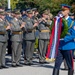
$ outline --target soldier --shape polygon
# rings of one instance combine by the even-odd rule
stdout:
[[[5,57],[7,44],[8,37],[7,30],[11,29],[10,28],[10,27],[9,23],[5,20],[5,12],[4,11],[0,11],[0,69],[3,68],[8,68],[5,64]]]
[[[11,34],[12,47],[12,67],[21,66],[23,66],[20,64],[20,60],[22,48],[22,27],[21,29],[22,22],[23,21],[19,20],[20,15],[20,11],[16,9],[16,10],[13,11],[13,19],[11,21],[11,28],[12,36]]]
[[[39,33],[39,63],[45,63],[46,61],[45,60],[45,56],[47,49],[48,44],[50,36],[50,31],[49,27],[50,25],[50,21],[48,19],[48,15],[49,13],[45,10],[42,15],[41,22],[40,22],[38,27]]]
[[[38,10],[36,9],[38,8],[33,8],[32,10],[33,12],[33,17],[31,17],[35,20],[39,20],[40,17],[41,19],[41,15],[40,15]]]
[[[32,59],[34,50],[35,38],[35,29],[38,24],[39,23],[34,23],[34,20],[32,18],[33,14],[31,9],[28,9],[27,12],[27,18],[23,20],[25,21],[23,22],[26,22],[25,26],[25,30],[23,34],[23,39],[24,39],[26,44],[25,55],[24,60],[25,58],[25,65],[31,65],[32,63]]]
[[[70,6],[66,5],[66,4],[64,4],[62,5],[62,11],[61,11],[64,17],[64,18],[59,18],[59,20],[58,23],[57,23],[58,25],[60,24],[60,26],[64,26],[65,27],[67,26],[67,28],[66,29],[69,29],[66,32],[64,32],[65,36],[63,39],[61,39],[59,44],[59,49],[57,54],[57,56],[55,61],[55,66],[53,70],[53,74],[52,75],[59,75],[59,69],[60,69],[61,64],[64,58],[65,59],[68,67],[68,75],[73,75],[74,72],[73,56],[72,56],[72,53],[71,50],[74,50],[75,49],[75,41],[74,41],[74,38],[75,38],[75,22],[73,22],[73,20],[70,18],[68,14],[69,14],[70,11]],[[59,31],[58,31],[59,33],[61,32],[61,28],[59,29]],[[65,20],[65,22],[63,22],[63,19]],[[57,36],[59,36],[58,34]],[[59,24],[58,24],[59,23]],[[63,28],[63,27],[62,27]],[[65,28],[64,28],[65,29]],[[63,33],[63,32],[62,33]],[[66,34],[65,34],[66,33]],[[61,34],[62,35],[62,34]],[[59,40],[58,40],[59,41]]]
[[[74,23],[74,18],[75,14],[70,12],[69,15],[70,17],[73,21]],[[68,70],[68,67],[65,60],[64,61],[64,68],[61,70]],[[72,53],[74,59],[74,52],[75,50],[72,50]]]
[[[37,8],[32,8],[33,16],[34,18],[35,13],[37,10]]]
[[[35,22],[38,21],[39,24],[39,19],[41,18],[41,14],[40,16],[39,12],[37,8],[32,8],[33,13],[33,17],[32,17]],[[38,52],[38,41],[39,33],[38,29],[36,29],[35,34],[35,50],[33,51],[37,52],[36,55]]]

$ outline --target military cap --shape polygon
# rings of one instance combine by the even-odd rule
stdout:
[[[0,15],[5,15],[5,12],[4,11],[0,11]]]
[[[11,11],[11,9],[6,9],[5,12],[10,13]]]
[[[13,11],[11,11],[15,14],[20,14],[20,10],[16,9]]]
[[[49,13],[46,9],[45,11],[44,9],[43,14],[48,15],[49,15]]]
[[[38,9],[36,8],[32,8],[32,11],[36,11]]]
[[[32,12],[33,14],[32,9],[28,9],[25,11],[29,14],[32,14]]]
[[[21,13],[27,10],[25,9],[20,10]]]
[[[26,12],[32,9],[30,8],[26,8]]]
[[[75,14],[70,12],[69,15],[70,16],[75,16]]]
[[[70,6],[66,4],[61,4],[62,10],[70,10],[71,6]]]

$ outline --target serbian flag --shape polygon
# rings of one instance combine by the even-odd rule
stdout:
[[[54,24],[52,30],[52,32],[50,36],[50,39],[47,52],[46,57],[46,58],[50,58],[51,59],[52,58],[53,60],[56,56],[58,51],[59,41],[61,32],[62,24],[62,18],[57,16],[57,17],[54,18]]]

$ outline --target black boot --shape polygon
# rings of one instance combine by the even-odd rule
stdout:
[[[59,75],[59,69],[55,69],[55,67],[53,70],[53,74],[51,75]]]
[[[73,75],[74,71],[74,70],[69,69],[68,71],[68,75]]]

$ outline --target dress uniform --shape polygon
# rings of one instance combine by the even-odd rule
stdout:
[[[33,14],[32,16],[32,11],[33,10],[29,9],[27,10],[27,14],[28,14],[26,19],[24,19],[25,24],[26,22],[25,26],[25,30],[23,34],[23,38],[25,41],[26,45],[25,54],[24,59],[25,57],[25,64],[27,65],[31,65],[32,63],[32,59],[34,50],[35,38],[35,30],[37,23],[35,24],[33,19],[32,18]]]
[[[70,17],[73,21],[71,22],[74,22],[74,17],[75,14],[70,12],[69,15]],[[65,60],[64,61],[64,69],[61,70],[67,70],[68,68],[68,67]],[[72,53],[74,59],[74,52],[75,50],[72,50]]]
[[[7,30],[9,29],[7,21],[5,19],[5,15],[4,17],[5,13],[5,12],[0,11],[0,69],[3,68],[7,68],[7,66],[5,66],[5,57],[7,44],[8,36]],[[8,28],[7,29],[7,27],[8,27]]]
[[[46,61],[45,62],[45,57],[48,45],[48,44],[50,37],[50,31],[49,27],[50,25],[50,21],[48,21],[48,15],[49,13],[46,11],[43,12],[43,17],[40,19],[42,20],[39,24],[38,26],[39,34],[39,50],[38,48],[39,52],[39,63],[45,63]],[[43,20],[44,18],[45,20]],[[44,17],[45,16],[47,17]],[[47,20],[46,20],[46,19],[47,19]]]
[[[21,15],[20,14],[19,10],[15,9],[17,10],[13,11],[13,19],[11,21],[11,30],[12,36],[11,34],[12,47],[12,65],[13,67],[20,66],[21,66],[20,61],[21,54],[22,48],[22,31],[21,26],[22,22],[18,19],[20,17],[17,15]]]
[[[68,16],[68,14],[70,10],[70,6],[64,4],[62,7],[62,13],[64,16],[67,22],[68,27],[68,31],[66,32],[68,32],[64,38],[62,39],[64,40],[60,40],[58,53],[56,59],[55,64],[55,68],[53,70],[53,74],[51,75],[59,75],[59,71],[61,64],[63,60],[64,59],[65,59],[68,66],[68,75],[73,75],[74,68],[73,65],[74,67],[73,63],[72,52],[70,51],[75,49],[75,44],[74,40],[75,36],[75,21],[73,24],[73,20]],[[65,14],[66,12],[67,16]],[[64,24],[61,25],[64,26]]]

